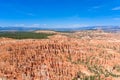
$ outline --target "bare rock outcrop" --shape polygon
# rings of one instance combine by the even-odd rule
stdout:
[[[66,36],[57,35],[55,36],[49,38],[51,39],[46,39],[38,40],[34,39],[20,40],[1,40],[0,43],[0,79],[6,78],[8,80],[70,80],[75,79],[79,75],[80,78],[88,78],[95,77],[95,80],[101,79],[102,80],[115,80],[116,78],[120,79],[119,77],[120,73],[120,43],[118,42],[112,42],[104,40],[99,40],[93,39],[89,40],[85,39],[78,39],[66,37]]]

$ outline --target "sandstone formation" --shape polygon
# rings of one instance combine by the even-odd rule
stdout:
[[[77,80],[77,78],[79,78],[83,80],[120,80],[120,39],[118,39],[118,36],[115,40],[115,35],[113,38],[108,36],[114,36],[110,34],[104,34],[105,38],[104,39],[96,38],[89,38],[91,39],[85,38],[71,38],[67,36],[59,35],[55,35],[51,37],[48,39],[40,39],[42,40],[36,39],[16,40],[10,39],[6,40],[0,39],[0,80]]]

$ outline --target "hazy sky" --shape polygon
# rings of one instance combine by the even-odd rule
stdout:
[[[30,27],[28,26],[39,27],[77,27],[93,25],[120,25],[120,0],[0,0],[0,26],[25,26]]]

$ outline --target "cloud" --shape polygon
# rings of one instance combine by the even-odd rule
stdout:
[[[72,27],[85,27],[89,25],[81,24],[73,24]]]
[[[40,24],[34,24],[29,27],[40,27]]]
[[[42,25],[38,24],[33,24],[29,25],[23,24],[14,24],[16,25],[12,25],[10,26],[19,27],[40,27]]]
[[[102,7],[100,6],[96,6],[92,7],[92,9],[97,9]]]
[[[36,16],[32,13],[25,13],[30,16]]]
[[[69,20],[80,20],[81,19],[79,15],[80,14],[76,14],[74,15],[66,18]]]
[[[115,20],[120,20],[120,18],[112,18]]]
[[[35,16],[35,14],[31,13],[33,12],[27,11],[16,9],[13,10],[18,14],[20,14],[28,16]]]
[[[89,7],[88,11],[96,10],[101,8],[102,7],[104,6],[94,6],[90,8]]]
[[[50,25],[47,27],[58,28],[75,28],[86,27],[90,25],[82,24],[52,24],[54,25]]]
[[[20,27],[51,27],[51,25],[43,24],[39,24],[35,23],[37,24],[17,24],[11,25],[9,26]]]
[[[112,10],[120,10],[120,6],[112,8]]]
[[[24,24],[18,24],[12,25],[10,26],[19,27],[35,27],[38,28],[36,27],[47,28],[75,28],[86,27],[90,25],[75,23],[77,24],[72,23],[74,24],[28,24],[30,25]]]
[[[25,24],[16,24],[12,26],[19,27],[25,27]]]

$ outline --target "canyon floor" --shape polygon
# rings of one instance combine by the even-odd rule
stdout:
[[[54,33],[54,35],[49,36],[48,39],[21,39],[3,38],[5,37],[0,38],[0,80],[120,80],[120,34],[119,32],[115,33],[105,32],[101,30],[87,30],[89,31],[84,31],[66,32],[42,31],[42,33]],[[41,31],[36,31],[36,33],[41,33]]]

